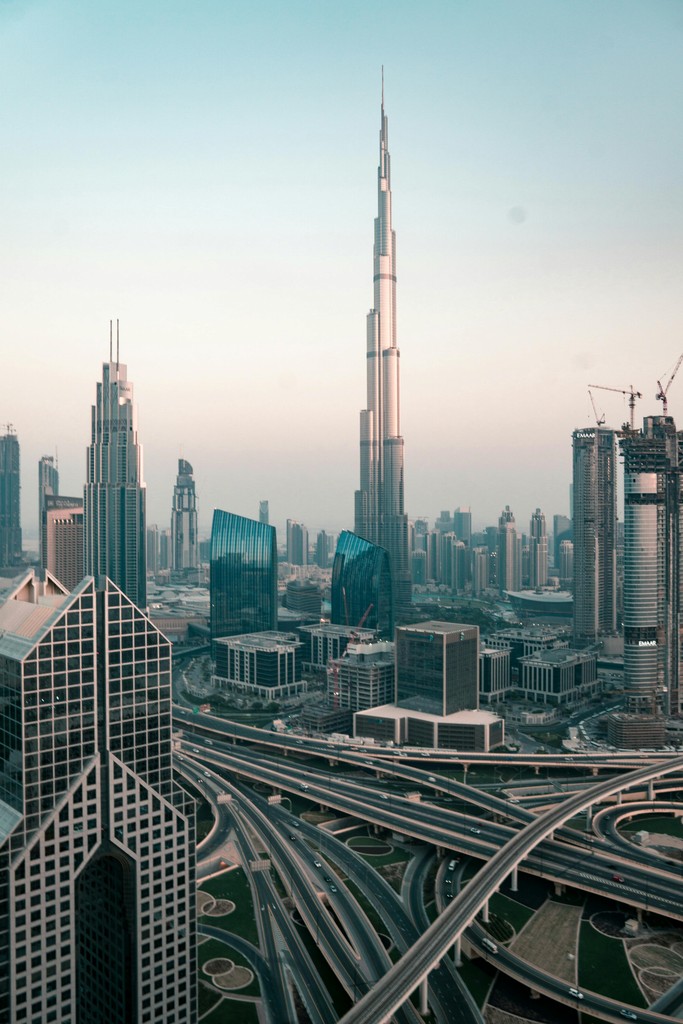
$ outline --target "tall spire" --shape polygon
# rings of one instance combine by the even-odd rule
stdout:
[[[388,140],[388,121],[384,106],[384,70],[382,66],[381,119],[378,176],[378,207],[374,225],[373,276],[374,304],[367,317],[367,406],[361,413],[360,470],[360,489],[356,492],[355,533],[387,549],[390,557],[397,612],[410,603],[407,520],[404,511],[403,474],[403,439],[400,433],[399,413],[400,409],[399,353],[396,337],[396,241],[392,221],[392,202]]]

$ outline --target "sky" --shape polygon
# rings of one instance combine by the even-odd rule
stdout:
[[[359,412],[365,402],[365,318],[372,301],[372,237],[376,200],[381,69],[384,64],[398,265],[397,313],[407,514],[412,518],[470,505],[476,527],[494,523],[507,503],[526,532],[532,510],[568,514],[572,429],[594,423],[587,384],[642,391],[635,417],[662,411],[654,395],[683,352],[681,313],[683,265],[683,4],[678,0],[359,0],[248,0],[146,0],[0,0],[0,424],[12,423],[22,447],[22,521],[27,539],[37,531],[37,460],[57,452],[63,494],[81,494],[95,387],[108,354],[109,320],[120,318],[122,360],[136,389],[149,521],[167,527],[179,456],[195,467],[201,535],[208,536],[213,507],[257,518],[259,499],[270,499],[271,522],[299,519],[312,530],[351,528],[359,468]],[[595,390],[597,412],[617,428],[629,415],[622,393]],[[683,369],[669,390],[669,412],[683,424]]]

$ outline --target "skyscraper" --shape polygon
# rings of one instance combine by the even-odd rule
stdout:
[[[289,564],[302,566],[308,564],[308,530],[304,525],[288,518],[286,525],[286,559]]]
[[[20,516],[20,448],[17,436],[11,424],[7,424],[5,435],[0,435],[0,567],[10,567],[15,566],[22,561],[22,536]]]
[[[399,352],[396,339],[396,241],[392,223],[392,197],[390,181],[390,158],[388,146],[388,121],[384,109],[384,96],[382,91],[378,178],[378,214],[374,223],[374,305],[367,316],[367,405],[360,415],[360,487],[355,496],[355,534],[386,549],[389,556],[397,614],[409,611],[411,597],[407,518],[404,509],[404,442],[400,433],[399,370]]]
[[[59,475],[55,458],[51,456],[42,456],[39,462],[38,473],[38,483],[39,505],[38,513],[39,537],[39,557],[41,565],[45,565],[43,553],[45,539],[43,526],[45,517],[46,497],[59,495]]]
[[[172,569],[177,570],[196,567],[198,563],[197,511],[195,486],[192,464],[181,458],[178,462],[178,474],[174,489],[171,522],[172,544]]]
[[[112,357],[112,343],[110,334],[110,361],[103,364],[103,380],[97,384],[96,405],[92,407],[91,442],[87,450],[87,480],[84,490],[85,566],[87,573],[96,577],[106,575],[140,608],[146,607],[146,493],[142,469],[142,449],[138,441],[137,412],[133,398],[133,384],[127,378],[127,367],[119,363],[118,322],[117,323],[116,361]]]
[[[211,638],[216,638],[277,629],[277,546],[276,531],[273,526],[216,509],[213,516],[211,537],[210,584]]]
[[[396,699],[399,706],[440,716],[446,716],[462,710],[474,710],[478,708],[478,684],[479,630],[477,626],[437,621],[433,620],[413,625],[396,627]]]
[[[600,427],[576,429],[573,434],[573,515],[574,571],[574,639],[577,644],[594,643],[601,633],[615,633],[617,624],[617,480],[616,435],[613,430]]]
[[[393,636],[394,616],[389,556],[386,550],[348,531],[342,531],[339,536],[333,564],[331,586],[331,624],[375,629],[388,639]]]
[[[497,537],[497,571],[498,589],[501,594],[507,591],[518,591],[521,586],[521,539],[516,531],[515,518],[508,504],[499,517]]]
[[[621,442],[624,459],[624,675],[628,711],[651,713],[660,708],[667,714],[678,714],[681,709],[681,612],[683,608],[683,580],[681,572],[681,540],[683,533],[682,458],[683,432],[678,433],[671,416],[649,416],[644,419],[642,431],[627,435]]]
[[[548,579],[548,543],[545,516],[538,507],[531,516],[529,544],[529,582],[532,589],[546,586]]]
[[[194,830],[194,802],[173,782],[171,738],[171,644],[110,580],[85,577],[70,594],[48,575],[42,584],[31,571],[0,590],[0,822],[0,1019],[9,1024],[81,1024],[142,1024],[163,1021],[191,1024],[196,1020]]]
[[[263,524],[269,524],[269,501],[266,499],[259,501],[259,522]]]
[[[82,499],[72,497],[48,494],[44,495],[41,526],[41,565],[69,591],[73,590],[84,576],[83,511]]]
[[[453,514],[453,529],[459,540],[463,541],[466,545],[470,546],[471,542],[472,528],[472,513],[470,507],[458,507]]]

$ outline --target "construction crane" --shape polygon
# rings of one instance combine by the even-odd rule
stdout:
[[[658,392],[655,397],[655,400],[661,400],[663,404],[663,415],[667,416],[667,411],[668,407],[667,402],[667,396],[668,390],[683,361],[683,354],[681,354],[665,387],[663,387],[660,380],[657,381]]]
[[[597,410],[592,394],[589,387],[588,391],[593,410],[595,417],[597,427],[604,425],[605,421],[605,415],[603,412],[602,416],[599,416]]]
[[[635,418],[635,400],[643,397],[641,393],[634,390],[631,384],[628,390],[607,386],[591,384],[587,388],[596,388],[604,390],[608,390],[629,396],[630,424],[630,430],[634,432],[635,428],[634,422]]]

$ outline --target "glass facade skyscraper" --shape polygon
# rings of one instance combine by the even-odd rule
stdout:
[[[376,630],[387,638],[392,637],[394,620],[391,572],[388,551],[348,531],[343,531],[339,537],[332,570],[331,599],[331,622],[338,625],[357,626]]]
[[[574,637],[576,644],[596,643],[601,633],[615,633],[617,626],[617,459],[615,431],[607,428],[591,427],[574,430],[572,438],[573,453]]]
[[[8,426],[6,434],[0,436],[0,567],[13,567],[22,561],[22,536],[20,516],[20,447],[16,433]]]
[[[196,1019],[194,804],[173,779],[171,737],[171,644],[111,580],[87,577],[70,593],[48,574],[43,584],[30,571],[0,591],[0,1019],[9,1024],[155,1024],[159,1021],[193,1024]]]
[[[399,706],[440,716],[446,716],[462,710],[474,710],[478,708],[479,639],[479,627],[432,620],[414,625],[398,627],[396,631],[396,674],[397,702]]]
[[[215,638],[277,629],[277,554],[276,531],[273,526],[217,509],[214,513],[211,532],[210,593],[211,638]]]

